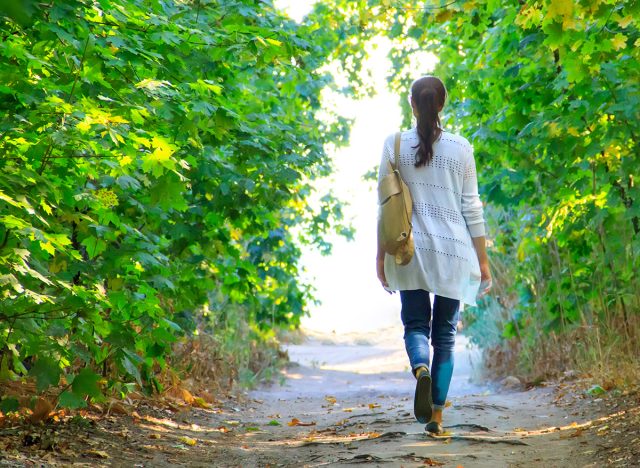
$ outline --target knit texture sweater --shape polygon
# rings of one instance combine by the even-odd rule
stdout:
[[[471,237],[485,236],[485,227],[482,204],[479,197],[475,161],[472,147],[466,139],[458,135],[444,131],[433,146],[434,153],[432,161],[427,166],[415,167],[415,157],[419,140],[416,128],[402,132],[399,156],[399,172],[410,190],[413,202],[412,224],[415,247],[415,253],[410,263],[404,266],[397,265],[393,257],[386,254],[384,264],[385,274],[390,290],[411,290],[422,289],[438,295],[459,300],[470,305],[475,305],[480,281],[480,269]],[[384,144],[379,173],[379,180],[389,173],[386,160],[394,164],[394,134],[387,136]]]

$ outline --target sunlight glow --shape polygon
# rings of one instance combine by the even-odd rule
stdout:
[[[306,14],[310,11],[314,4],[316,0],[274,0],[274,5],[279,9],[285,12],[289,17],[295,21],[300,22]]]
[[[373,88],[377,94],[360,100],[356,100],[327,89],[322,96],[323,108],[336,111],[341,115],[354,119],[348,146],[329,152],[336,170],[332,176],[315,184],[319,195],[329,192],[350,205],[344,208],[345,220],[350,220],[356,231],[354,242],[349,242],[335,234],[327,238],[333,245],[333,253],[326,258],[312,248],[303,252],[302,263],[307,272],[302,277],[316,288],[316,296],[322,304],[311,308],[311,316],[303,319],[303,328],[327,332],[346,333],[352,331],[370,331],[392,326],[399,322],[399,298],[384,291],[377,280],[375,268],[377,207],[375,183],[363,180],[363,175],[379,165],[384,138],[400,128],[403,112],[410,112],[406,96],[398,96],[388,90],[387,81],[392,65],[388,55],[394,46],[388,38],[378,37],[368,44],[363,73],[367,87]],[[298,22],[312,7],[314,1],[278,0],[274,4]],[[438,59],[432,54],[420,51],[410,58],[412,75],[419,76],[430,73]],[[348,83],[336,64],[329,64],[326,68],[333,76],[338,86],[346,86]]]

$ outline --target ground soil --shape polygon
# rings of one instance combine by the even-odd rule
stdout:
[[[430,438],[412,416],[413,378],[407,368],[400,330],[393,328],[365,335],[311,336],[300,344],[286,346],[292,362],[280,380],[234,398],[225,396],[206,409],[185,405],[159,405],[147,400],[136,401],[108,414],[90,411],[43,424],[29,425],[5,422],[0,428],[0,466],[227,466],[232,467],[273,466],[350,466],[358,463],[369,466],[520,467],[569,467],[640,466],[640,401],[637,393],[620,394],[617,398],[587,395],[579,381],[550,383],[532,388],[516,384],[508,389],[481,383],[476,376],[477,355],[462,336],[458,339],[456,370],[450,393],[451,404],[445,411],[445,435]]]

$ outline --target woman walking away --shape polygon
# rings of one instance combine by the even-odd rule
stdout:
[[[491,286],[491,276],[485,246],[485,230],[482,205],[478,193],[476,169],[472,146],[462,136],[443,130],[439,116],[448,95],[444,85],[438,77],[427,76],[417,79],[411,86],[410,102],[418,124],[410,130],[401,133],[398,170],[409,188],[413,201],[412,228],[416,252],[408,265],[400,265],[378,245],[377,262],[377,275],[384,288],[390,291],[400,290],[401,308],[405,346],[416,382],[414,413],[418,422],[427,423],[425,430],[436,435],[442,433],[442,415],[453,372],[455,336],[461,301],[473,306],[477,296],[486,294]],[[394,163],[394,134],[385,139],[379,179],[388,174],[389,167],[386,161]],[[430,371],[429,336],[434,350]],[[433,309],[430,300],[430,293],[434,295]]]

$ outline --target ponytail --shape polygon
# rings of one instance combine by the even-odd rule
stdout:
[[[413,149],[417,148],[415,159],[415,167],[420,167],[430,164],[433,158],[433,145],[441,135],[442,131],[439,112],[443,108],[446,97],[446,90],[443,83],[436,77],[428,76],[419,79],[414,82],[411,88],[411,99],[416,108],[417,114],[417,131],[419,139],[419,143]]]

